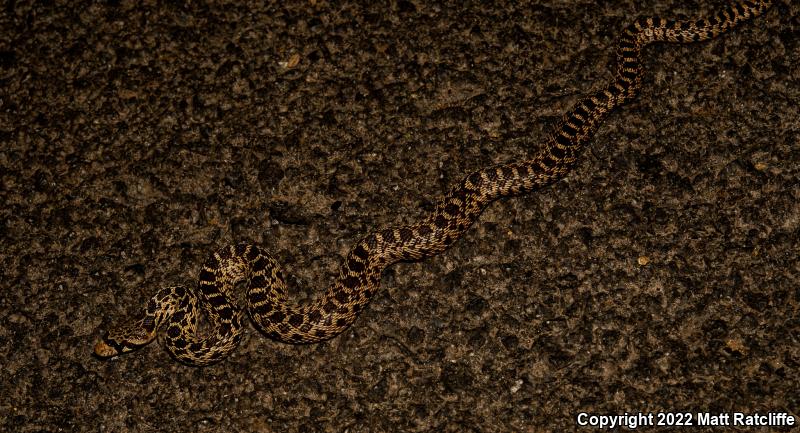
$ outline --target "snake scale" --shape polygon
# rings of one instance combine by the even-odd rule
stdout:
[[[477,219],[485,207],[498,198],[524,193],[558,180],[567,173],[609,112],[635,96],[641,81],[640,53],[645,46],[654,42],[688,43],[711,39],[744,21],[762,14],[771,6],[771,1],[744,1],[722,8],[709,18],[683,21],[664,20],[657,17],[640,18],[623,31],[617,50],[615,77],[605,87],[581,99],[563,117],[534,156],[527,160],[492,166],[470,173],[439,200],[434,210],[417,224],[378,231],[361,238],[346,256],[338,277],[322,296],[305,306],[290,305],[287,301],[283,274],[275,260],[258,246],[243,244],[225,247],[214,253],[201,269],[197,291],[178,286],[163,288],[149,300],[140,319],[112,329],[94,346],[94,353],[102,358],[110,358],[138,348],[152,341],[161,327],[167,325],[163,344],[178,361],[193,365],[205,365],[222,360],[240,343],[246,315],[269,337],[286,343],[312,343],[332,338],[350,326],[379,288],[382,270],[399,261],[415,261],[441,253],[456,241]],[[231,301],[234,287],[239,281],[247,283],[247,308],[241,308]],[[206,313],[210,327],[204,334],[198,329],[200,313]]]

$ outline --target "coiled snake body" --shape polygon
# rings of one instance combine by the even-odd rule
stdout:
[[[164,288],[148,301],[143,318],[110,331],[94,346],[94,353],[105,358],[131,351],[152,341],[161,325],[166,325],[165,346],[179,361],[195,365],[206,365],[223,359],[240,343],[246,311],[266,336],[288,343],[311,343],[332,338],[350,326],[378,289],[382,270],[399,261],[418,260],[441,253],[460,237],[479,216],[485,207],[498,198],[524,193],[562,178],[573,165],[580,152],[610,111],[635,96],[640,84],[640,51],[652,42],[693,42],[707,40],[727,31],[743,21],[760,15],[771,6],[771,1],[745,1],[724,8],[709,18],[695,21],[668,21],[656,17],[638,19],[623,32],[617,51],[617,67],[614,79],[604,88],[582,99],[569,110],[535,155],[528,160],[488,167],[469,174],[440,200],[433,211],[417,224],[375,232],[359,240],[345,258],[338,278],[325,293],[307,306],[293,306],[286,302],[284,280],[279,266],[269,254],[256,246],[243,244],[221,248],[205,263],[200,274],[198,290],[194,291],[181,287]],[[247,281],[247,308],[243,309],[231,302],[233,288],[238,281]],[[212,330],[202,335],[197,331],[200,311],[206,312]]]

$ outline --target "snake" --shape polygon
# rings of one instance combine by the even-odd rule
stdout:
[[[160,329],[165,328],[163,343],[169,353],[180,362],[197,366],[208,365],[226,358],[241,342],[247,315],[264,335],[277,341],[295,344],[314,343],[333,338],[351,325],[379,289],[382,271],[399,261],[417,261],[442,253],[465,233],[488,205],[499,198],[523,194],[557,181],[568,173],[600,125],[613,109],[635,97],[640,87],[642,70],[641,52],[647,45],[657,42],[690,43],[711,39],[730,30],[742,22],[761,15],[770,8],[772,1],[740,1],[720,8],[707,18],[692,20],[667,20],[657,17],[638,18],[621,33],[616,52],[616,66],[613,78],[603,87],[583,97],[567,111],[532,156],[524,160],[489,166],[468,174],[439,199],[433,210],[414,224],[378,230],[361,238],[348,252],[333,283],[322,293],[306,304],[289,304],[284,272],[274,258],[258,245],[243,243],[224,247],[213,253],[202,266],[196,290],[178,286],[162,288],[148,302],[138,318],[112,326],[94,346],[95,355],[106,360],[137,349],[156,339]],[[234,289],[241,284],[246,284],[245,307],[236,305]],[[207,318],[201,328],[201,314]]]

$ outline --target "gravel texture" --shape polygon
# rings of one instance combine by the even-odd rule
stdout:
[[[640,15],[703,17],[725,2],[695,0],[490,2],[334,2],[312,1],[173,6],[171,2],[7,2],[0,16],[0,431],[199,432],[561,431],[574,429],[578,412],[800,412],[800,26],[798,1],[781,0],[768,14],[714,41],[691,45],[657,45],[646,51],[644,83],[640,98],[612,114],[567,179],[538,192],[493,203],[469,232],[446,253],[420,263],[401,263],[385,272],[381,290],[351,329],[327,343],[305,346],[279,345],[250,327],[245,343],[228,359],[207,369],[179,365],[157,344],[110,362],[91,357],[92,344],[105,329],[137,313],[158,286],[193,282],[204,259],[222,245],[249,240],[269,247],[285,266],[298,300],[311,299],[331,282],[348,247],[370,230],[417,221],[446,189],[470,170],[531,155],[559,116],[582,95],[610,80],[615,41],[625,25]]]

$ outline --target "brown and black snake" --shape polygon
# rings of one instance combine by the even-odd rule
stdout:
[[[288,343],[313,343],[332,338],[349,327],[379,288],[382,270],[399,261],[415,261],[441,253],[456,241],[478,218],[484,208],[498,198],[521,194],[551,183],[563,177],[574,164],[580,153],[610,111],[634,97],[640,87],[641,75],[640,53],[644,47],[655,42],[687,43],[708,40],[728,31],[745,20],[761,15],[771,6],[771,1],[743,1],[723,8],[708,18],[690,21],[672,21],[655,17],[638,19],[623,31],[617,50],[617,65],[613,80],[604,87],[581,99],[563,117],[531,159],[483,168],[468,175],[439,200],[433,211],[416,224],[377,231],[360,239],[347,255],[335,282],[308,306],[297,306],[288,304],[283,274],[275,260],[258,246],[243,244],[223,248],[212,255],[200,271],[198,290],[170,286],[161,290],[148,301],[142,318],[110,330],[94,347],[95,354],[104,358],[113,357],[140,347],[152,341],[161,327],[166,325],[165,346],[177,359],[188,364],[204,365],[220,361],[240,343],[246,313],[268,337]],[[231,301],[235,285],[240,281],[247,282],[247,308],[241,308]],[[197,328],[201,311],[206,314],[211,330],[201,334]]]

